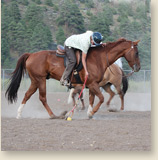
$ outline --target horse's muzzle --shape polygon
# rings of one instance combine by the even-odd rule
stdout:
[[[140,69],[141,68],[140,65],[134,64],[133,67],[134,72],[138,72]]]

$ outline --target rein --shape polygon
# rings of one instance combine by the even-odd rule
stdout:
[[[115,75],[111,69],[108,59],[107,52],[106,53],[106,59],[107,65],[112,74]],[[122,78],[123,77],[127,77],[131,76],[134,72],[132,69],[132,72],[131,72],[126,75],[122,75]],[[131,52],[131,51],[134,47],[133,48],[133,43],[132,41],[132,46],[131,47],[127,53],[127,54]],[[120,73],[117,74],[121,75]]]

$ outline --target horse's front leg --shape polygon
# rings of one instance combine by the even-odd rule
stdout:
[[[93,85],[92,83],[90,88],[89,86],[90,94],[89,101],[90,105],[88,109],[88,113],[87,111],[89,118],[90,118],[94,117],[93,116],[98,110],[101,105],[104,101],[104,97],[101,92],[99,88],[99,85],[97,83],[93,83]],[[99,98],[99,103],[93,108],[94,99],[95,95]]]
[[[92,92],[91,91],[89,88],[89,105],[88,109],[87,114],[89,118],[92,117],[93,106],[95,97],[95,94]]]

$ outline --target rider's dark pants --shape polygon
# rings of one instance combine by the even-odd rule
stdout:
[[[68,79],[69,80],[70,79],[70,75],[76,63],[76,60],[75,49],[71,47],[65,46],[66,55],[68,59],[68,63],[63,74],[62,78],[63,80],[67,80]]]

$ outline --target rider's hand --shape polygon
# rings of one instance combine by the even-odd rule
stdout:
[[[102,43],[102,47],[105,47],[106,45],[106,43]]]
[[[87,70],[85,73],[85,78],[89,76],[89,74]]]

